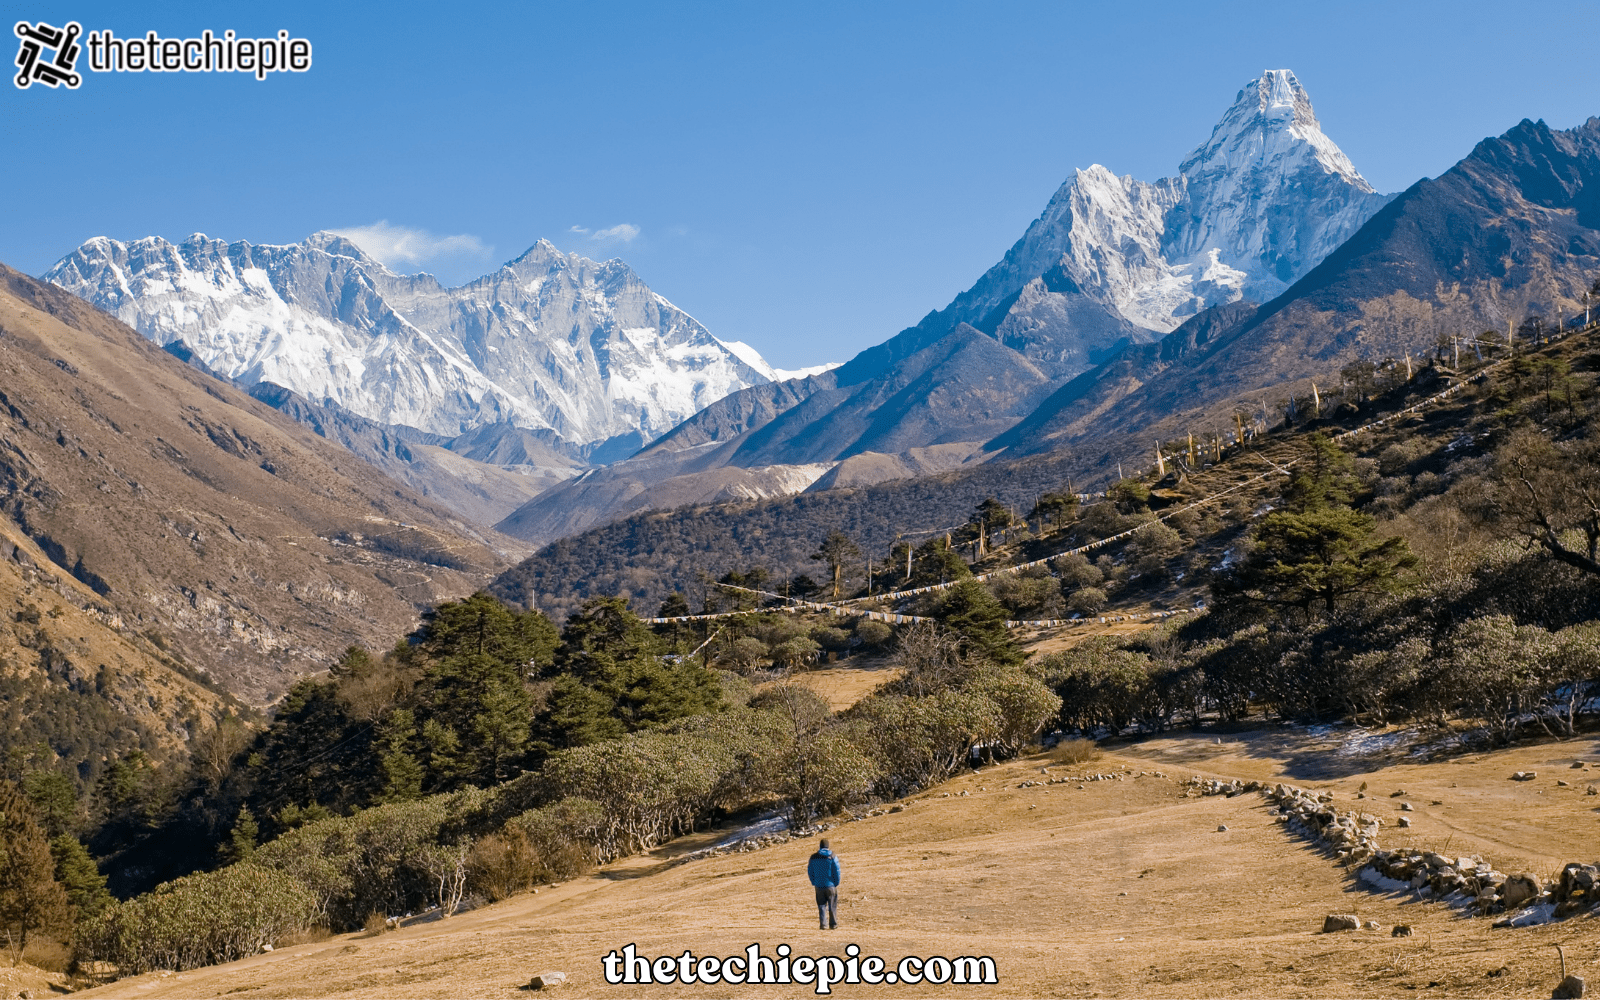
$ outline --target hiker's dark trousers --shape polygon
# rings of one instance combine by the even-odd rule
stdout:
[[[815,887],[815,893],[819,916],[819,927],[824,928],[832,928],[837,926],[837,909],[838,891],[837,887]]]

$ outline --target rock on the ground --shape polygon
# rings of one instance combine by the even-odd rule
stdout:
[[[1508,878],[1501,890],[1503,903],[1508,910],[1517,908],[1536,898],[1540,892],[1540,885],[1538,879],[1531,875],[1524,873]]]
[[[1511,780],[1520,781],[1529,781],[1537,778],[1538,771],[1517,771],[1511,776]]]
[[[1329,933],[1359,929],[1362,925],[1358,916],[1351,914],[1328,914],[1325,918],[1322,933]]]
[[[553,987],[565,982],[567,975],[560,971],[547,971],[534,976],[526,986],[521,988],[525,990],[540,990]]]
[[[1401,924],[1394,927],[1391,932],[1391,937],[1408,937],[1413,935],[1413,931],[1410,925],[1405,925]]]
[[[1584,996],[1585,986],[1585,979],[1576,975],[1567,975],[1556,988],[1552,995],[1555,1000],[1580,1000]]]

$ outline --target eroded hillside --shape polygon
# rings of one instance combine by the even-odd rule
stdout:
[[[73,578],[126,634],[144,636],[171,655],[204,670],[247,701],[262,703],[280,693],[294,677],[324,666],[349,643],[386,641],[407,629],[423,606],[479,587],[499,562],[481,535],[349,454],[246,395],[199,373],[78,299],[12,271],[0,270],[0,501],[13,529],[32,540],[51,565]]]

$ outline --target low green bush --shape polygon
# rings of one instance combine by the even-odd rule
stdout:
[[[146,894],[114,904],[78,929],[79,960],[109,963],[122,975],[133,975],[156,969],[182,970],[239,959],[257,953],[289,935],[304,932],[314,923],[317,906],[312,892],[287,872],[247,863],[173,880]]]

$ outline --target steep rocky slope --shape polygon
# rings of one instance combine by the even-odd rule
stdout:
[[[432,435],[399,425],[384,425],[358,416],[335,405],[320,405],[274,383],[262,382],[250,387],[249,394],[347,449],[382,472],[478,526],[493,525],[542,492],[583,468],[583,461],[532,441],[522,439],[526,433],[503,425],[491,425],[455,438]]]
[[[59,574],[72,577],[127,634],[144,635],[171,656],[204,670],[247,701],[265,702],[298,675],[324,665],[350,642],[386,644],[412,624],[420,607],[474,590],[501,564],[483,536],[353,456],[257,400],[186,365],[105,314],[61,290],[0,266],[0,508],[10,529],[30,540]]]
[[[0,728],[6,748],[35,767],[53,768],[58,761],[83,775],[98,769],[106,752],[139,749],[158,759],[183,749],[189,740],[209,730],[220,716],[239,707],[168,653],[160,633],[139,634],[98,594],[53,563],[43,550],[8,520],[0,519],[0,714]],[[25,762],[14,758],[8,766],[14,769]]]

